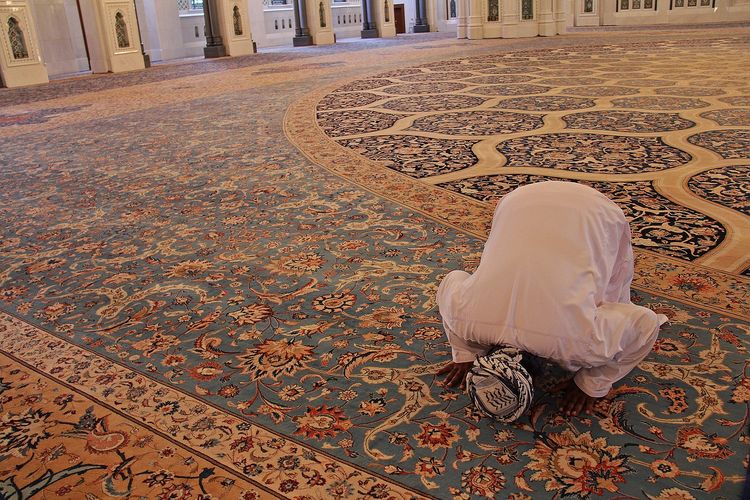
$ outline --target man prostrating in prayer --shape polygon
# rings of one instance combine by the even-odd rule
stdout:
[[[606,395],[614,383],[624,377],[649,353],[666,318],[630,302],[630,285],[633,275],[633,256],[629,225],[621,209],[601,193],[587,186],[570,182],[543,182],[518,188],[500,200],[495,211],[491,230],[476,272],[451,271],[441,283],[436,297],[444,327],[452,349],[452,362],[439,371],[439,375],[447,374],[446,384],[468,388],[469,394],[480,412],[509,423],[520,417],[530,406],[533,394],[532,365],[536,357],[547,359],[576,374],[565,385],[562,409],[567,416],[591,411],[595,400]]]

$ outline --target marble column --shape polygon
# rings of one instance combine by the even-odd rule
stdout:
[[[554,0],[553,5],[553,14],[555,21],[556,30],[556,34],[562,34],[566,32],[566,14],[570,15],[571,17],[569,25],[572,26],[575,24],[574,12],[570,12],[566,13],[566,2],[563,0]],[[598,15],[597,18],[598,21]]]
[[[457,38],[461,39],[467,37],[467,32],[468,6],[468,0],[457,0]]]
[[[217,3],[218,11],[212,11],[212,15],[218,19],[225,49],[228,56],[238,56],[252,54],[254,50],[247,9],[247,3],[241,0],[221,0]]]
[[[372,0],[361,0],[363,19],[363,28],[361,32],[361,38],[374,38],[378,37],[378,33],[375,22],[373,19],[373,4]]]
[[[335,36],[333,30],[331,0],[306,0],[307,25],[314,45],[326,45],[335,43]]]
[[[377,25],[372,28],[377,28],[378,36],[385,38],[395,37],[396,35],[394,9],[392,0],[372,0],[372,17]]]
[[[501,16],[503,28],[503,38],[515,38],[519,37],[519,28],[521,12],[520,11],[520,0],[501,0]]]
[[[416,14],[414,29],[414,33],[421,33],[430,31],[429,25],[427,19],[426,5],[425,0],[415,0]]]
[[[120,0],[79,0],[80,16],[87,43],[92,73],[132,71],[145,68],[144,60],[140,47],[140,38],[136,18],[135,7],[133,3]]]
[[[553,0],[542,0],[539,2],[538,33],[541,36],[552,36],[556,34],[556,26],[555,22]]]
[[[205,25],[206,48],[204,46],[204,58],[214,58],[226,56],[226,50],[223,44],[220,27],[219,14],[215,0],[205,0],[203,4]]]
[[[468,0],[469,7],[468,12],[466,34],[468,39],[480,39],[484,38],[482,8],[482,0]]]
[[[306,2],[305,0],[293,0],[293,7],[295,22],[295,35],[293,39],[293,46],[308,46],[314,44],[310,33],[307,21]]]

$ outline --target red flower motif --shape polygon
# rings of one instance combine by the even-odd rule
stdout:
[[[477,495],[492,498],[505,486],[505,478],[501,471],[483,466],[476,466],[463,473],[461,480],[461,485],[464,490],[473,495]]]
[[[108,429],[106,419],[102,419],[97,425],[86,437],[86,442],[85,449],[89,452],[96,454],[102,454],[116,451],[128,443],[128,435],[123,432]]]
[[[160,500],[189,500],[192,496],[192,488],[189,484],[183,483],[177,484],[173,483],[163,489],[157,498]]]
[[[727,447],[728,442],[726,438],[719,437],[715,434],[707,435],[702,429],[695,427],[679,429],[677,433],[677,445],[685,450],[692,456],[701,458],[718,459],[725,459],[735,453]]]
[[[565,496],[587,497],[591,495],[603,495],[607,492],[614,494],[619,490],[618,483],[624,483],[623,474],[631,471],[627,464],[627,456],[620,454],[620,447],[607,444],[605,438],[593,438],[589,432],[577,435],[568,430],[561,432],[546,434],[536,441],[535,448],[524,454],[532,459],[528,466],[534,472],[530,479],[546,481],[546,491],[558,491]]]
[[[188,372],[191,377],[197,380],[206,381],[212,380],[223,373],[221,365],[215,362],[208,361],[200,364],[190,369]]]
[[[306,438],[312,438],[321,440],[327,437],[334,437],[340,432],[346,431],[352,427],[351,421],[346,417],[341,409],[336,407],[328,408],[325,404],[317,408],[309,407],[304,415],[294,417],[293,420],[298,426],[297,430],[293,431],[295,435],[302,435]]]
[[[458,437],[457,433],[458,427],[443,422],[438,425],[434,425],[429,423],[424,423],[420,425],[422,432],[415,437],[419,442],[420,446],[425,447],[429,447],[433,452],[439,448],[449,448],[453,442],[457,441]]]
[[[672,279],[672,283],[678,288],[685,291],[691,291],[701,293],[715,290],[719,285],[710,277],[703,275],[680,274]]]

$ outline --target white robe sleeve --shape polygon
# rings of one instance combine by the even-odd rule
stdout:
[[[452,359],[454,363],[459,363],[472,362],[479,356],[485,355],[491,346],[486,346],[463,339],[453,333],[450,327],[444,323],[444,328],[450,344],[452,352]]]
[[[579,369],[574,378],[575,383],[583,392],[592,397],[603,397],[609,392],[613,384],[624,377],[631,371],[649,354],[658,335],[660,326],[667,320],[664,315],[657,315],[649,309],[631,304],[620,304],[605,303],[597,309],[595,339],[592,345],[591,367]]]
[[[460,319],[461,308],[456,305],[456,301],[460,300],[461,286],[470,275],[463,271],[456,270],[451,272],[442,280],[437,293],[437,300],[441,315],[444,329],[452,350],[452,359],[454,363],[473,362],[477,357],[485,354],[491,346],[474,342],[465,338],[461,335],[472,329],[466,322]]]

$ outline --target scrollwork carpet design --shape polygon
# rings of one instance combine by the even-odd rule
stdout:
[[[322,51],[302,72],[294,61],[269,67],[251,65],[124,88],[100,89],[12,107],[3,116],[39,116],[0,129],[0,342],[0,496],[83,498],[365,498],[572,497],[700,498],[737,496],[744,480],[748,443],[750,296],[740,251],[746,239],[748,158],[742,154],[742,114],[701,114],[742,107],[747,91],[729,84],[718,94],[661,94],[655,90],[686,87],[685,81],[661,87],[680,62],[689,81],[743,70],[748,38],[706,31],[637,42],[581,45],[581,39],[538,40],[545,50],[502,50],[501,40],[475,46],[449,39],[439,48],[378,47],[349,56]],[[590,183],[619,203],[633,222],[637,271],[632,300],[669,317],[650,356],[586,416],[564,419],[552,386],[565,376],[552,366],[540,380],[532,410],[513,426],[483,420],[460,391],[444,387],[434,373],[450,356],[434,300],[439,281],[449,270],[476,267],[495,200],[518,185],[551,178]],[[557,168],[552,158],[564,144],[569,168]],[[627,131],[628,116],[652,128]],[[585,93],[579,90],[581,74],[593,77]],[[310,73],[336,83],[323,88]],[[367,56],[383,70],[358,64]]]

